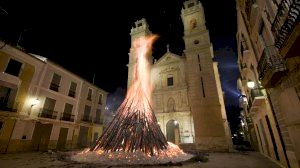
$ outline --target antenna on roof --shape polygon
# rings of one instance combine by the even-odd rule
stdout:
[[[93,78],[93,82],[92,82],[94,85],[95,78],[95,74],[94,72]]]

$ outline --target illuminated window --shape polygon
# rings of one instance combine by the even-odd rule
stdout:
[[[197,27],[197,24],[196,19],[192,18],[194,19],[191,19],[190,24],[191,29],[193,29]]]

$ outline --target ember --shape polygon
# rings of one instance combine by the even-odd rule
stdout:
[[[193,155],[187,154],[182,151],[178,146],[169,142],[168,141],[168,145],[167,149],[163,150],[159,153],[157,153],[152,156],[141,151],[130,152],[120,151],[110,152],[106,152],[100,149],[101,150],[94,151],[90,151],[90,149],[87,149],[76,155],[72,156],[72,158],[70,159],[80,162],[87,162],[98,163],[104,165],[145,165],[162,164],[171,162],[174,163],[185,161],[190,159],[194,156]]]

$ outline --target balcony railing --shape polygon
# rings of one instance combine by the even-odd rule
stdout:
[[[92,122],[92,116],[88,116],[84,115],[82,118],[82,121],[87,122]]]
[[[266,99],[265,98],[263,91],[263,89],[259,88],[255,89],[252,89],[250,93],[248,105],[248,111],[252,112],[256,109],[261,105],[262,100]]]
[[[50,89],[57,92],[59,91],[59,88],[60,86],[54,83],[51,83],[50,85]]]
[[[262,93],[262,89],[252,89],[251,92],[250,101],[253,102],[255,98],[264,96],[263,91]]]
[[[275,17],[274,21],[272,25],[272,31],[274,35],[275,39],[275,46],[280,49],[285,45],[286,41],[289,37],[296,25],[299,21],[300,9],[300,1],[298,0],[282,0],[279,6],[278,7],[278,11]]]
[[[46,109],[42,108],[39,113],[38,116],[38,117],[45,118],[56,119],[57,115],[57,111]]]
[[[259,75],[259,79],[261,80],[262,84],[265,88],[269,88],[275,86],[284,75],[285,75],[286,69],[285,63],[283,61],[281,57],[277,52],[276,50],[269,50],[271,49],[270,47],[266,47],[264,50],[262,55],[258,63],[258,68],[257,68]],[[273,54],[270,53],[270,51],[273,51]]]
[[[75,96],[76,92],[72,90],[69,90],[68,96],[75,98]]]
[[[13,103],[12,104],[14,105],[8,105],[8,103],[3,102],[1,98],[0,101],[0,111],[13,112],[17,112],[18,110],[19,102]]]
[[[69,121],[73,122],[74,120],[74,115],[71,114],[63,113],[60,119],[65,121]]]

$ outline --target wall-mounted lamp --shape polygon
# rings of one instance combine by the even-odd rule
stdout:
[[[247,83],[247,87],[251,89],[253,89],[255,86],[255,82],[253,81],[248,81]]]
[[[178,121],[175,120],[174,123],[176,125],[180,124],[178,122]]]
[[[31,103],[31,107],[32,107],[40,103],[40,100],[36,99],[32,99]]]

